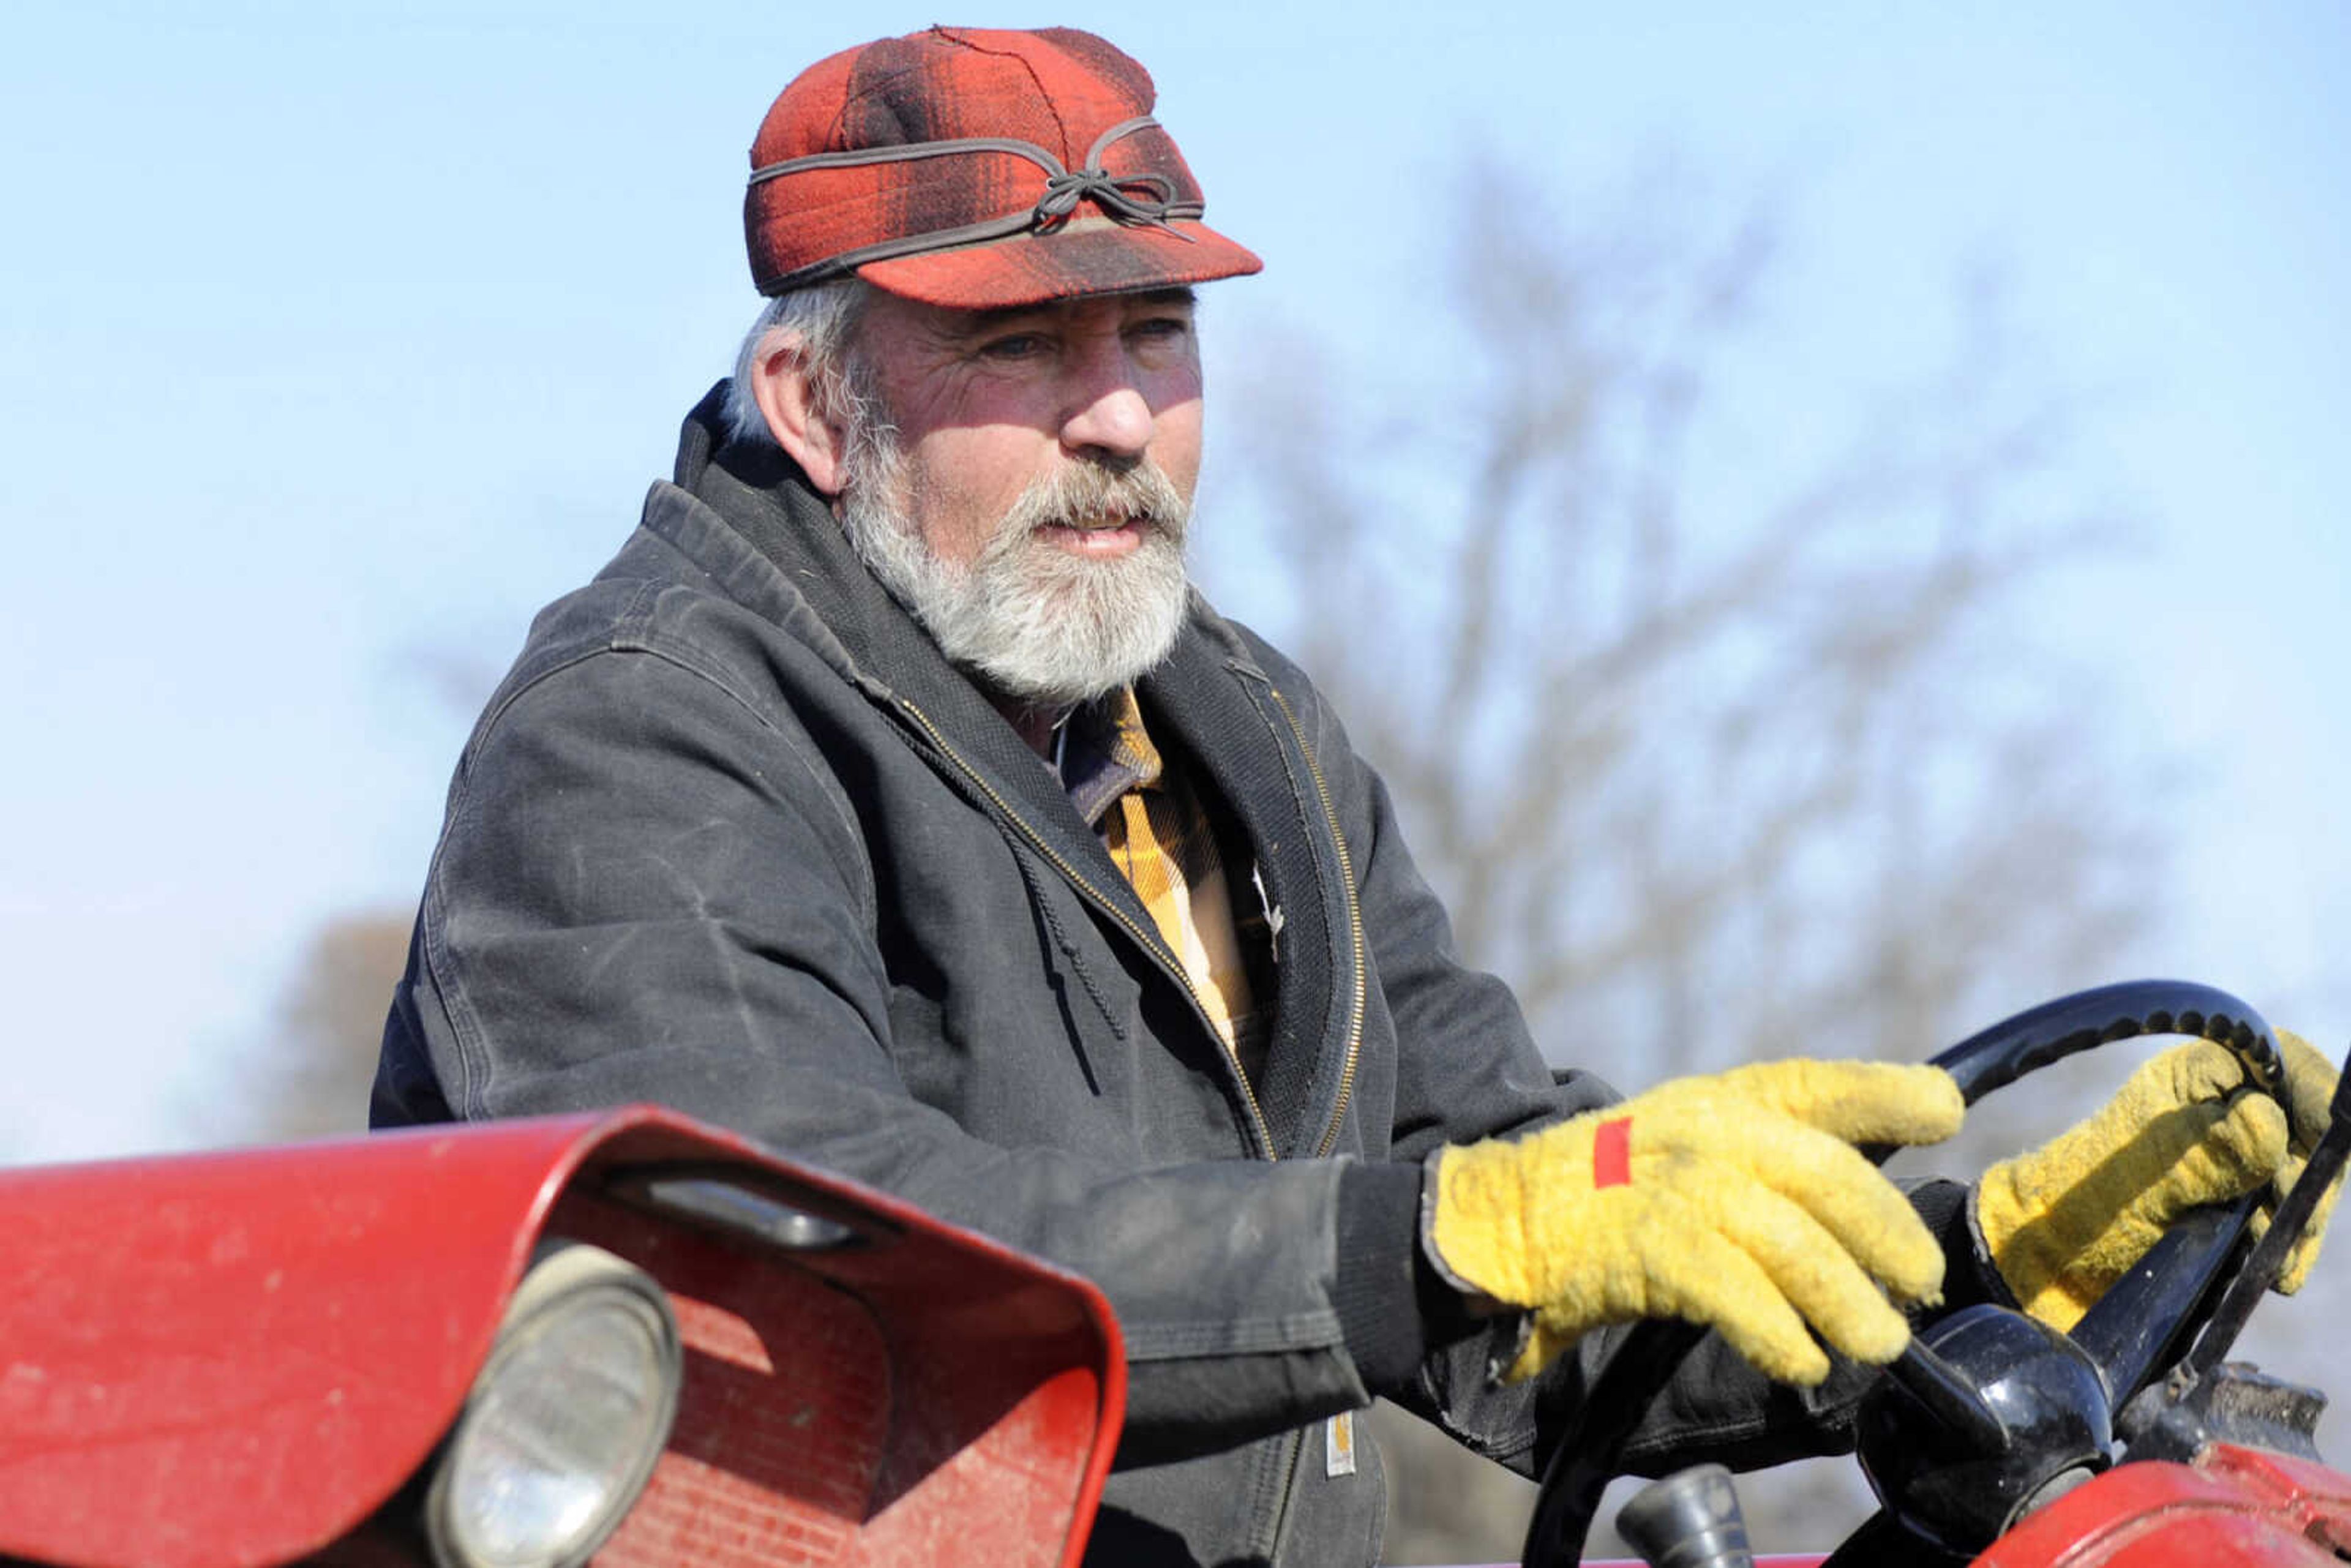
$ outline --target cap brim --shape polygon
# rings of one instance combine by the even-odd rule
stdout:
[[[1177,219],[1169,226],[1120,224],[1104,218],[1084,218],[1051,231],[1025,233],[999,240],[869,263],[857,268],[857,276],[886,292],[927,304],[961,309],[987,309],[1038,304],[1082,296],[1176,287],[1259,272],[1263,264],[1255,254],[1194,220]]]

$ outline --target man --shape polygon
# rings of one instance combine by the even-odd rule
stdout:
[[[1383,1509],[1376,1459],[1349,1414],[1387,1392],[1507,1463],[1536,1463],[1536,1400],[1572,1400],[1610,1341],[1602,1326],[1677,1314],[1719,1329],[1635,1437],[1630,1464],[1763,1460],[1838,1445],[1865,1370],[1907,1342],[1903,1305],[2009,1293],[2093,1298],[2179,1206],[2268,1182],[2288,1153],[2283,1114],[2193,1051],[2133,1089],[2106,1121],[1986,1184],[1980,1211],[1950,1183],[1900,1196],[1850,1145],[1942,1137],[1959,1117],[1949,1080],[1925,1068],[1783,1062],[1669,1084],[1621,1105],[1590,1077],[1547,1070],[1504,987],[1456,960],[1443,912],[1413,867],[1380,784],[1301,670],[1190,592],[1182,561],[1202,430],[1193,286],[1258,270],[1258,258],[1213,230],[1139,65],[1090,34],[936,29],[826,59],[786,88],[758,131],[745,217],[755,281],[773,298],[725,382],[688,418],[673,482],[654,486],[638,530],[596,581],[546,611],[466,749],[388,1030],[373,1108],[379,1124],[660,1100],[869,1182],[1089,1274],[1120,1311],[1131,1362],[1129,1422],[1092,1545],[1102,1563],[1372,1562]],[[2060,1201],[2090,1215],[2079,1246],[2046,1244]]]

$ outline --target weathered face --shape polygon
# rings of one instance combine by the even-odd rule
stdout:
[[[1023,490],[1081,463],[1122,470],[1146,461],[1159,468],[1188,504],[1196,478],[1201,442],[1201,375],[1187,290],[1068,301],[1032,308],[974,313],[942,309],[877,293],[860,327],[859,345],[893,422],[904,457],[907,514],[934,554],[949,565],[967,565],[979,555]],[[1138,530],[1112,517],[1096,517],[1048,531],[1041,543],[1090,559],[1112,560],[1136,549]]]
[[[1097,298],[1001,312],[955,312],[877,294],[862,322],[856,350],[893,431],[876,463],[860,465],[843,490],[842,518],[862,555],[953,658],[1014,696],[1043,703],[1076,702],[1129,682],[1165,654],[1181,623],[1186,589],[1181,549],[1201,454],[1201,377],[1188,291]]]

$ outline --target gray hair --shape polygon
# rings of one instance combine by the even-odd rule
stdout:
[[[872,423],[877,412],[869,374],[855,352],[856,333],[871,294],[871,287],[853,276],[792,290],[768,302],[740,344],[722,416],[729,438],[738,443],[773,447],[775,439],[752,392],[752,372],[760,359],[779,337],[792,339],[810,380],[818,415],[852,429]]]

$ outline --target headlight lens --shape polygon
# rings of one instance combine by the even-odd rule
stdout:
[[[426,1499],[426,1530],[441,1568],[575,1568],[600,1546],[635,1500],[665,1443],[675,1411],[680,1376],[679,1337],[664,1295],[643,1271],[600,1249],[565,1242],[544,1253],[515,1294],[489,1360],[455,1428]]]

